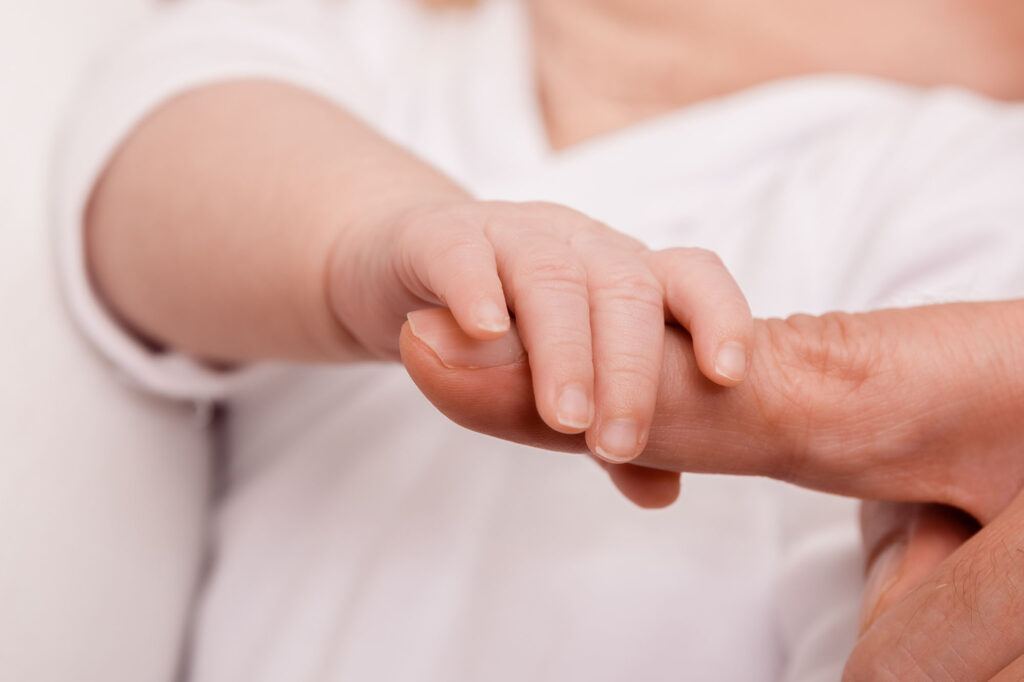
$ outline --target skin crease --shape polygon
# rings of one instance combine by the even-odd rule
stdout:
[[[340,111],[281,88],[235,83],[185,95],[145,122],[112,162],[89,204],[86,235],[92,275],[112,310],[141,336],[224,364],[270,357],[342,362],[394,356],[400,316],[391,321],[390,346],[368,349],[336,315],[323,291],[339,229],[386,210],[468,198],[459,187]],[[978,541],[936,564],[933,555],[915,564],[939,571],[926,579],[942,584],[944,570],[969,571],[977,552],[992,552],[988,538],[1010,542],[1018,507],[1010,504],[1021,481],[1011,406],[1020,403],[1021,368],[1011,365],[1022,314],[1014,304],[987,304],[952,308],[757,322],[757,349],[748,382],[730,391],[709,384],[694,367],[688,337],[674,328],[668,331],[665,373],[645,464],[673,469],[768,475],[846,494],[956,505],[986,523]],[[563,148],[700,100],[790,75],[828,71],[870,74],[915,85],[958,84],[1004,100],[1024,97],[1024,5],[1017,0],[827,0],[525,0],[529,6],[539,99],[552,148]],[[932,625],[970,616],[937,599],[938,611],[921,610],[912,585],[870,631],[851,663],[853,679],[873,679],[870,669],[906,670],[884,657],[907,648],[893,645],[893,633],[914,629],[907,613],[933,613]],[[476,372],[508,375],[510,414],[524,421],[469,424],[513,439],[538,438],[547,446],[580,451],[582,438],[543,429],[523,397],[524,366]],[[650,506],[665,504],[678,493],[678,476],[638,467],[606,467],[622,491]],[[917,650],[919,659],[941,661],[948,638],[933,627],[920,629],[935,650]],[[401,341],[411,373],[415,371],[417,349],[406,330]],[[435,367],[456,400],[460,378]],[[999,588],[999,581],[961,579],[960,583]],[[176,154],[185,148],[208,150],[207,155]],[[192,192],[196,181],[218,192]],[[919,530],[910,541],[930,536]]]

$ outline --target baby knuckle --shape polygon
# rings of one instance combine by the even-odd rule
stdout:
[[[618,377],[620,385],[630,387],[624,398],[623,403],[640,406],[646,405],[653,401],[658,391],[660,375],[657,371],[652,369],[650,365],[650,358],[632,357],[634,358],[623,358],[621,362],[612,365],[610,374]]]
[[[620,269],[607,272],[601,279],[600,288],[615,298],[638,303],[656,303],[660,308],[663,304],[664,294],[661,284],[651,272],[645,269]]]
[[[592,351],[589,335],[581,335],[577,329],[562,329],[564,330],[551,332],[545,340],[544,344],[552,356],[560,358],[578,358],[582,365],[592,365],[590,360]]]
[[[585,286],[586,280],[586,272],[582,265],[573,259],[562,256],[548,256],[538,257],[529,258],[522,268],[520,275],[531,281],[540,281],[555,282],[580,286]]]

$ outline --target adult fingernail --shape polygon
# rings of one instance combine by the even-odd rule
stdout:
[[[477,303],[474,309],[474,316],[480,329],[491,332],[503,332],[508,330],[510,326],[510,320],[508,310],[505,306],[500,306],[490,299],[483,299]]]
[[[901,537],[892,541],[876,558],[869,572],[863,595],[862,608],[860,620],[860,634],[866,632],[883,613],[883,602],[886,596],[899,580],[903,561],[907,552],[908,543],[906,537]]]
[[[747,360],[745,347],[737,342],[731,341],[723,344],[717,354],[715,364],[716,373],[727,380],[737,382],[742,381],[746,373]]]
[[[485,368],[509,365],[522,361],[526,354],[518,335],[514,328],[498,339],[486,341],[475,340],[465,334],[458,325],[447,309],[429,309],[411,312],[407,316],[412,334],[431,349],[445,366],[450,368],[467,369]]]
[[[627,462],[635,458],[637,454],[639,435],[637,424],[632,419],[614,419],[602,425],[598,435],[597,443],[595,447],[595,453],[610,462],[619,463]]]
[[[567,428],[581,430],[586,429],[592,421],[592,409],[586,392],[582,385],[574,383],[564,387],[558,400],[556,418],[561,425]]]

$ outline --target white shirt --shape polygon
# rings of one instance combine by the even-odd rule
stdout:
[[[89,288],[81,250],[81,210],[105,161],[138,121],[172,95],[214,80],[260,75],[307,87],[353,111],[484,198],[560,201],[658,247],[693,244],[717,251],[737,278],[758,316],[1024,294],[1020,254],[1024,252],[1024,110],[955,91],[921,92],[865,78],[821,76],[782,81],[693,106],[556,153],[545,142],[529,66],[529,35],[515,0],[490,0],[480,10],[431,13],[400,0],[270,0],[257,4],[194,0],[180,5],[121,47],[84,93],[62,154],[57,206],[62,260],[71,309],[90,336],[135,383],[170,397],[229,401],[231,462],[228,488],[217,512],[213,569],[199,605],[190,678],[195,682],[337,680],[837,680],[855,635],[861,569],[854,503],[758,479],[685,476],[682,500],[667,511],[641,511],[619,497],[601,471],[583,458],[540,452],[466,432],[438,415],[397,366],[259,367],[226,377],[176,355],[153,355],[118,328]]]

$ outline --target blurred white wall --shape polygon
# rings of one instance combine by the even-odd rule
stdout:
[[[14,0],[0,4],[0,680],[16,682],[141,682],[173,679],[201,552],[207,483],[206,455],[199,430],[188,410],[146,399],[120,386],[77,334],[63,313],[53,275],[45,186],[54,130],[72,89],[95,47],[146,12],[147,0]]]

